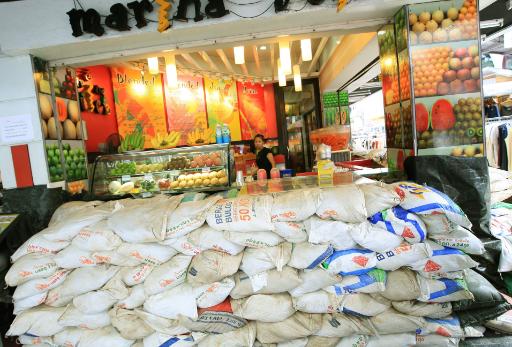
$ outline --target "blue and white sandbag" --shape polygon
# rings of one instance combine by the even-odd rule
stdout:
[[[397,206],[390,209],[379,212],[368,218],[371,223],[393,234],[401,236],[410,243],[418,243],[425,240],[427,233],[427,229],[425,225],[419,217],[399,206]]]
[[[344,276],[343,276],[340,282],[323,288],[326,291],[338,295],[342,295],[356,293],[376,293],[384,291],[386,288],[386,283],[387,275],[385,271],[378,269],[374,269],[365,274]]]
[[[401,236],[389,232],[374,225],[367,221],[367,222],[354,225],[350,228],[350,233],[351,239],[364,248],[378,252],[382,252],[394,247],[398,247],[404,240]],[[341,248],[335,246],[336,250]]]
[[[376,258],[377,262],[376,267],[383,270],[390,271],[396,270],[403,266],[408,266],[413,263],[426,259],[432,255],[432,250],[428,244],[422,243],[411,244],[404,242],[399,246],[384,252],[376,252]]]
[[[325,269],[332,274],[338,273],[342,275],[359,275],[364,274],[375,268],[377,261],[375,252],[365,249],[355,249],[341,250],[335,250],[332,255],[323,261],[321,265]]]
[[[306,242],[297,244],[293,244],[291,256],[290,260],[287,265],[297,269],[313,269],[319,265],[327,258],[332,255],[334,250],[332,246],[328,244],[322,244],[316,245]]]
[[[440,319],[425,318],[426,322],[426,326],[417,332],[420,335],[426,335],[435,334],[447,337],[461,338],[464,337],[464,332],[460,324],[459,319],[455,316],[451,316]]]
[[[308,242],[314,244],[331,244],[335,249],[342,250],[357,247],[357,243],[352,239],[350,231],[352,225],[341,221],[331,220],[323,220],[316,216],[313,216],[304,221],[304,225],[308,235]]]
[[[425,302],[437,302],[437,303],[463,300],[467,299],[472,300],[474,299],[473,295],[468,289],[466,281],[463,279],[439,279],[437,280],[427,279],[419,275],[417,277],[421,292],[421,294],[417,300]]]
[[[395,190],[403,199],[399,205],[410,212],[421,215],[444,214],[450,220],[458,225],[468,228],[471,228],[471,223],[460,207],[451,199],[445,194],[431,187],[424,186],[411,182],[400,182],[395,184]]]
[[[429,236],[430,239],[442,246],[454,248],[461,250],[468,254],[473,254],[480,255],[484,253],[485,249],[483,243],[472,233],[468,230],[462,227],[457,226],[455,230],[448,234],[434,234]]]
[[[450,272],[458,271],[474,267],[478,265],[473,259],[462,251],[458,249],[442,246],[432,241],[428,240],[425,242],[432,250],[432,255],[426,259],[422,259],[410,264],[411,268],[416,271],[420,271],[429,273]]]

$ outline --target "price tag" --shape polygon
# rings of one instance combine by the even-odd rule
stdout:
[[[153,179],[153,175],[151,174],[146,173],[148,174],[144,174],[144,180],[147,180],[152,181]]]
[[[121,183],[123,183],[130,182],[131,180],[131,176],[129,175],[123,175],[121,178]]]
[[[203,167],[202,169],[202,173],[209,173],[211,171],[210,167]]]

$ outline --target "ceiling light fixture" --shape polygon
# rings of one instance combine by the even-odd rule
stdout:
[[[278,76],[279,86],[282,87],[286,86],[286,76],[283,70],[282,66],[281,59],[278,58],[277,62],[278,68]]]
[[[158,57],[151,57],[147,59],[148,67],[150,74],[154,75],[159,73],[159,66]]]
[[[165,57],[166,69],[166,75],[168,87],[174,89],[178,87],[178,81],[175,57],[174,55],[170,55]]]
[[[301,53],[302,61],[311,61],[312,59],[311,39],[307,38],[309,39],[302,39],[301,42]]]
[[[267,48],[267,46],[266,45],[262,45],[258,48],[261,50],[266,50]]]
[[[293,71],[294,81],[295,91],[298,92],[302,91],[302,84],[301,77],[300,66],[297,64],[293,66]]]
[[[283,72],[286,76],[292,73],[291,59],[289,43],[286,41],[280,41],[279,44],[279,57],[280,59]]]
[[[244,50],[244,46],[237,46],[235,47],[234,48],[234,52],[235,64],[237,65],[241,65],[245,63]]]

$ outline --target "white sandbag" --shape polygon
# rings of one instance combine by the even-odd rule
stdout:
[[[306,242],[297,244],[293,244],[290,260],[288,264],[293,267],[297,269],[314,269],[330,256],[331,256],[334,251],[334,249],[331,245],[327,244],[321,244],[317,245]]]
[[[399,205],[410,212],[421,215],[444,214],[451,221],[459,225],[467,228],[471,228],[471,223],[460,207],[451,199],[445,194],[431,187],[424,186],[411,182],[399,182],[394,185],[396,190],[403,199],[403,201]]]
[[[145,322],[149,326],[157,332],[170,335],[179,335],[186,334],[190,332],[190,330],[180,325],[178,320],[164,318],[145,311],[141,309],[134,309],[133,312]]]
[[[230,255],[222,252],[210,250],[211,251],[206,251],[194,256],[189,267],[187,275],[187,281],[194,285],[202,285],[220,281],[226,277],[230,276],[237,272],[242,260],[243,252],[236,255]]]
[[[365,221],[367,215],[364,195],[361,189],[356,184],[349,184],[327,189],[322,189],[321,192],[320,203],[316,213],[321,219],[330,219],[339,220],[348,223],[359,223]]]
[[[457,229],[458,225],[450,220],[443,214],[433,214],[429,215],[417,215],[423,222],[426,226],[428,231],[428,235],[443,234],[451,233],[453,230]]]
[[[296,312],[292,304],[292,300],[290,295],[286,293],[282,293],[280,294],[256,294],[246,298],[240,299],[231,299],[231,306],[234,314],[249,320],[255,320],[263,322],[279,322],[286,319]]]
[[[256,325],[257,339],[262,343],[277,343],[309,336],[316,333],[320,329],[322,322],[322,315],[310,314],[299,312],[297,312],[290,317],[280,322],[269,323],[265,322],[256,321]]]
[[[185,281],[187,270],[192,260],[193,257],[179,254],[175,256],[168,261],[155,267],[147,277],[144,283],[145,292],[147,296],[157,294],[169,288],[177,286]]]
[[[53,346],[54,344],[52,337],[43,337],[28,335],[22,335],[17,338],[17,344],[34,346]]]
[[[376,257],[376,267],[383,270],[392,271],[399,269],[400,267],[407,266],[419,261],[425,260],[432,255],[432,250],[429,244],[421,243],[411,244],[404,242],[399,246],[388,250],[384,252],[377,252]]]
[[[250,276],[276,268],[279,272],[290,261],[292,250],[292,244],[288,243],[283,243],[278,246],[258,249],[254,248],[247,248],[244,252],[239,268]]]
[[[48,225],[51,226],[59,222],[66,220],[68,215],[72,214],[78,211],[83,209],[92,208],[100,206],[105,203],[101,201],[91,201],[87,202],[83,201],[72,201],[63,204],[58,207],[54,212],[50,220]]]
[[[118,300],[107,291],[100,290],[98,291],[93,291],[77,296],[73,300],[73,306],[85,314],[96,314],[100,313],[105,312],[111,308]]]
[[[400,334],[391,334],[376,336],[370,336],[365,347],[410,347],[416,345],[416,333],[402,333]]]
[[[53,224],[40,232],[40,234],[50,241],[70,241],[84,228],[90,225],[92,225],[106,218],[110,215],[109,211],[104,210],[97,208],[84,208],[67,214],[63,219]]]
[[[334,274],[338,273],[342,275],[358,275],[366,273],[375,268],[377,262],[376,253],[370,250],[354,248],[354,249],[336,251],[321,263],[323,268],[324,268],[329,272]]]
[[[108,223],[105,219],[95,224],[81,229],[77,235],[72,241],[72,245],[86,251],[92,252],[103,251],[110,251],[116,249],[122,242],[121,238],[114,233],[108,226]]]
[[[377,315],[385,311],[391,307],[391,302],[383,298],[379,298],[372,296],[368,294],[360,293],[355,293],[351,294],[343,295],[337,297],[341,300],[337,311],[358,316],[364,316],[369,317]]]
[[[112,214],[108,220],[108,225],[123,241],[131,243],[156,242],[164,240],[165,238],[168,219],[181,200],[181,196],[172,196],[160,195],[150,199],[141,199],[118,210]]]
[[[15,263],[22,257],[29,254],[33,253],[48,254],[46,255],[54,254],[68,246],[71,243],[68,241],[51,241],[47,239],[41,234],[37,233],[31,237],[20,246],[14,253],[11,257],[11,262]]]
[[[276,194],[274,194],[274,201],[272,209],[272,221],[279,222],[297,222],[305,220],[314,214],[318,208],[320,195],[319,189],[307,189],[303,190],[300,190]]]
[[[65,327],[58,323],[58,319],[64,312],[66,308],[55,308],[42,305],[25,311],[16,316],[5,336],[17,336],[25,334],[28,334],[36,336],[51,336],[56,334],[65,329]]]
[[[447,337],[462,338],[464,337],[464,331],[460,324],[459,319],[455,316],[449,316],[441,319],[425,318],[426,322],[426,326],[417,333],[421,335],[426,335],[435,334]]]
[[[190,347],[195,346],[203,339],[207,336],[207,334],[196,332],[189,335],[170,335],[156,332],[148,336],[143,339],[143,347],[167,346],[178,347]]]
[[[137,258],[125,256],[121,254],[116,249],[111,251],[104,251],[94,252],[92,255],[96,262],[96,264],[106,264],[127,267],[136,266],[141,264],[141,261]]]
[[[116,305],[118,307],[126,309],[133,309],[142,306],[146,300],[146,296],[145,291],[144,284],[140,284],[129,288],[129,295],[123,299],[118,301]]]
[[[403,269],[392,271],[387,273],[387,278],[386,289],[380,293],[381,295],[389,300],[394,301],[400,301],[415,300],[421,295],[421,291],[417,277],[415,272],[405,268],[401,268]]]
[[[220,200],[210,208],[207,214],[207,223],[213,228],[217,230],[221,230],[243,232],[266,231],[272,231],[274,227],[271,221],[271,210],[273,202],[272,196],[268,195],[260,195],[258,196],[243,196],[235,198]]]
[[[288,242],[293,243],[301,243],[307,241],[308,237],[304,223],[300,222],[275,222],[273,223],[275,230],[273,232],[280,236]]]
[[[449,337],[438,335],[416,335],[416,346],[421,347],[458,347],[460,339],[458,338]]]
[[[389,249],[397,247],[405,240],[402,237],[375,226],[368,222],[357,224],[351,227],[349,235],[354,241],[362,247],[377,252],[383,252]],[[336,249],[340,249],[338,246]]]
[[[397,206],[390,209],[381,211],[369,217],[369,222],[393,234],[398,235],[406,239],[410,243],[416,243],[424,241],[427,235],[427,228],[420,217],[410,212],[399,206]]]
[[[65,305],[70,302],[75,296],[99,289],[119,271],[119,268],[114,266],[103,266],[77,268],[72,271],[67,277],[61,285],[52,289],[48,292],[48,296],[45,303],[48,305],[57,307]]]
[[[368,339],[369,341],[369,336],[361,335],[353,335],[351,336],[343,337],[336,346],[337,347],[367,347]]]
[[[337,274],[332,274],[324,270],[323,268],[318,267],[311,270],[303,270],[299,272],[300,279],[302,280],[302,283],[293,289],[289,291],[291,295],[295,297],[300,296],[307,293],[314,292],[323,288],[333,285],[342,281],[342,277]]]
[[[337,345],[340,340],[340,338],[324,337],[317,336],[311,335],[313,336],[308,337],[308,342],[306,346],[307,347],[336,347]]]
[[[238,244],[242,246],[253,248],[258,248],[273,247],[278,245],[284,241],[284,239],[275,233],[268,231],[259,231],[248,233],[243,233],[231,231],[224,231],[224,238],[234,243]]]
[[[125,267],[121,269],[120,274],[124,283],[128,286],[132,286],[144,283],[146,279],[151,273],[155,267],[151,265],[147,264],[143,264],[133,267]]]
[[[13,314],[17,315],[24,311],[37,306],[45,302],[47,296],[47,292],[43,292],[22,299],[20,300],[13,300],[14,305]]]
[[[131,310],[124,309],[117,307],[108,312],[111,320],[112,326],[115,327],[122,337],[129,340],[133,340],[142,339],[156,331],[149,326],[139,317]]]
[[[322,287],[324,290],[332,294],[338,295],[342,295],[354,293],[374,293],[383,292],[386,288],[386,282],[387,276],[385,271],[378,269],[374,269],[365,274],[344,276],[336,283]]]
[[[73,245],[70,245],[56,254],[54,257],[54,260],[58,267],[66,269],[72,269],[82,267],[86,267],[97,266],[96,261],[91,252],[83,250]]]
[[[203,251],[210,250],[215,250],[234,255],[238,254],[244,250],[244,246],[228,241],[224,236],[224,232],[216,230],[206,224],[183,237],[176,239],[175,243],[169,243],[174,239],[165,240],[164,243],[169,244],[180,252],[185,254],[189,254],[184,252],[183,248],[188,248],[194,252],[193,256]],[[181,240],[181,244],[175,244],[177,240]],[[176,248],[177,246],[181,248]]]
[[[479,255],[484,253],[485,249],[483,243],[471,232],[461,227],[456,227],[458,228],[447,234],[435,234],[430,236],[429,238],[438,244],[442,246],[454,248],[461,250],[468,254],[475,254]]]
[[[87,332],[88,330],[80,328],[74,327],[67,327],[62,331],[53,336],[53,342],[59,346],[74,347],[78,347],[83,334]]]
[[[189,256],[193,256],[199,254],[203,250],[199,246],[195,244],[189,239],[191,233],[184,236],[178,238],[168,239],[159,243],[172,247],[176,251],[181,254]]]
[[[196,320],[180,315],[178,320],[179,324],[191,331],[218,334],[220,334],[240,329],[248,324],[248,321],[232,313],[232,312],[229,300],[225,300],[227,301],[215,307],[200,310],[201,312]]]
[[[114,298],[119,301],[127,298],[130,292],[130,288],[127,287],[123,281],[123,277],[121,272],[119,271],[100,289],[107,292]]]
[[[278,343],[276,347],[306,347],[308,343],[309,339],[310,338],[305,337],[305,338],[296,339]]]
[[[325,244],[323,243],[331,244],[335,249],[340,250],[348,249],[356,247],[357,245],[350,234],[351,225],[340,221],[330,220],[323,220],[316,216],[313,216],[303,222],[304,223],[308,236],[308,242],[314,244]]]
[[[92,314],[86,314],[78,309],[72,305],[69,305],[61,316],[58,321],[62,326],[79,327],[89,329],[97,329],[105,327],[110,325],[111,321],[110,317],[106,311]]]
[[[68,270],[59,270],[50,276],[45,278],[38,278],[30,280],[22,284],[17,286],[14,292],[13,296],[13,300],[19,300],[38,294],[46,292],[49,290],[58,286],[65,280],[70,271]]]
[[[301,279],[298,274],[297,270],[286,265],[281,271],[274,269],[251,276],[247,276],[245,273],[241,272],[236,273],[234,277],[235,282],[235,286],[230,294],[231,298],[238,299],[246,297],[257,293],[260,294],[273,294],[280,293],[292,290],[296,287],[301,284]]]
[[[221,197],[214,195],[204,200],[185,202],[181,203],[171,214],[167,222],[165,239],[169,239],[181,237],[202,226],[205,222],[208,211]]]
[[[424,328],[426,324],[425,318],[406,315],[398,312],[393,309],[390,309],[386,311],[375,316],[370,318],[370,321],[376,330],[378,334],[399,334],[403,333],[416,332],[416,330]]]
[[[247,347],[253,346],[257,333],[257,329],[255,324],[248,324],[243,327],[239,329],[221,334],[211,334],[209,335],[199,342],[198,347]]]
[[[478,265],[473,259],[460,250],[453,248],[445,247],[429,240],[425,241],[432,250],[432,254],[429,258],[416,261],[416,262],[411,263],[411,269],[418,271],[423,271],[428,273],[447,272],[458,271],[474,267]]]
[[[223,302],[228,296],[234,287],[236,282],[231,278],[228,277],[219,282],[215,282],[210,284],[194,288],[194,292],[196,297],[197,306],[200,308],[206,308],[214,306],[219,304]]]
[[[464,279],[458,279],[454,280],[448,279],[431,280],[418,275],[417,277],[421,290],[421,294],[418,298],[419,301],[430,302],[448,302],[468,299],[473,300],[474,298],[472,293],[468,290],[466,282]]]
[[[378,212],[391,208],[397,205],[401,202],[400,196],[394,191],[392,186],[379,182],[374,183],[376,184],[362,184],[357,186],[363,191],[365,202],[368,217],[371,216]]]
[[[51,276],[58,270],[58,267],[51,255],[34,253],[32,254],[28,254],[19,259],[14,263],[11,266],[5,276],[5,281],[8,286],[14,287],[33,279],[44,278]]]
[[[133,243],[122,243],[116,251],[121,255],[129,258],[133,258],[143,263],[150,265],[159,265],[171,259],[175,255],[177,254],[177,251],[172,248],[168,246],[155,243],[141,243],[137,244]]]
[[[410,300],[408,301],[398,301],[392,302],[392,307],[397,311],[409,315],[415,316],[432,318],[437,319],[446,317],[452,314],[452,306],[450,302],[438,303],[431,303],[421,302],[414,300]]]
[[[148,297],[144,305],[144,310],[148,312],[164,318],[173,319],[177,319],[179,314],[180,314],[193,319],[197,318],[197,313],[196,298],[192,289],[189,285],[183,283],[182,285],[175,287],[158,294]]]
[[[311,313],[325,313],[342,312],[362,316],[373,316],[385,311],[390,307],[390,302],[381,302],[366,294],[361,294],[335,295],[322,290],[319,291],[305,294],[299,297],[293,297],[293,304],[295,309],[302,312]]]
[[[88,330],[81,336],[79,347],[96,347],[100,346],[119,347],[130,347],[134,342],[133,340],[129,340],[122,337],[114,327],[110,326],[99,329],[92,330]]]
[[[416,271],[417,274],[427,279],[433,279],[437,280],[442,278],[455,279],[464,279],[466,275],[466,270],[460,270],[462,271],[442,272],[434,272]]]
[[[322,321],[320,329],[314,334],[316,335],[326,337],[346,337],[356,335],[370,335],[375,333],[368,320],[351,315],[340,313],[333,313],[331,314],[325,314],[321,315]]]

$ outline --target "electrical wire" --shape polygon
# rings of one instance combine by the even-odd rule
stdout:
[[[266,12],[270,10],[270,9],[274,4],[273,0],[268,7],[261,13],[257,15],[253,16],[244,16],[237,13],[233,11],[230,11],[233,15],[238,16],[238,17],[247,19],[256,18],[261,16],[266,13]]]
[[[254,2],[248,3],[237,3],[233,1],[229,0],[224,0],[234,5],[240,6],[251,5],[257,4],[262,2],[264,0],[259,0]]]

